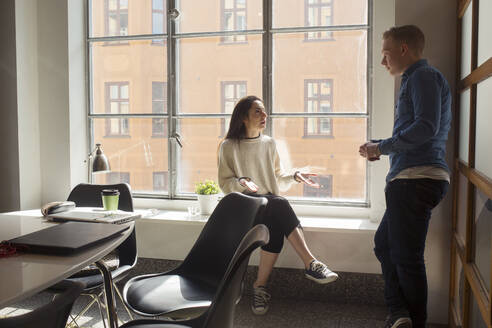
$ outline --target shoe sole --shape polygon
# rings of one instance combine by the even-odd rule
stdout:
[[[400,318],[390,327],[393,328],[412,328],[412,322],[410,318]]]
[[[333,282],[337,280],[338,279],[338,275],[330,276],[326,278],[322,279],[318,279],[311,276],[307,274],[305,274],[305,277],[308,279],[320,284],[325,284]]]
[[[252,311],[255,315],[260,315],[258,316],[265,315],[268,311],[268,307],[263,310],[256,310],[256,309],[252,307],[252,309],[251,307]]]

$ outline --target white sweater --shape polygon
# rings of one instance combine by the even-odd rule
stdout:
[[[227,139],[222,142],[219,152],[219,164],[218,172],[219,184],[223,192],[227,194],[235,191],[240,192],[244,192],[248,189],[240,185],[238,179],[242,177],[249,177],[259,188],[257,194],[264,194],[271,193],[277,195],[279,194],[279,189],[286,190],[295,182],[293,174],[284,174],[282,168],[274,139],[265,135],[260,135],[258,138],[250,139],[235,140]]]

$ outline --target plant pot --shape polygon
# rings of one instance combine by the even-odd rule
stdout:
[[[200,207],[200,214],[203,215],[209,215],[212,213],[216,206],[218,201],[218,194],[206,195],[197,194]]]

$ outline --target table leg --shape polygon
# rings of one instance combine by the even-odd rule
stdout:
[[[104,286],[106,298],[106,307],[109,326],[111,328],[118,328],[118,321],[115,307],[114,296],[114,291],[112,287],[113,283],[111,274],[107,267],[103,261],[98,261],[95,263],[103,276]]]

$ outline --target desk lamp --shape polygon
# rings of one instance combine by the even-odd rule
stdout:
[[[88,182],[90,183],[92,182],[91,175],[91,158],[92,160],[92,173],[98,173],[109,172],[110,170],[110,166],[107,158],[104,154],[101,148],[101,144],[97,143],[95,148],[88,156]]]

